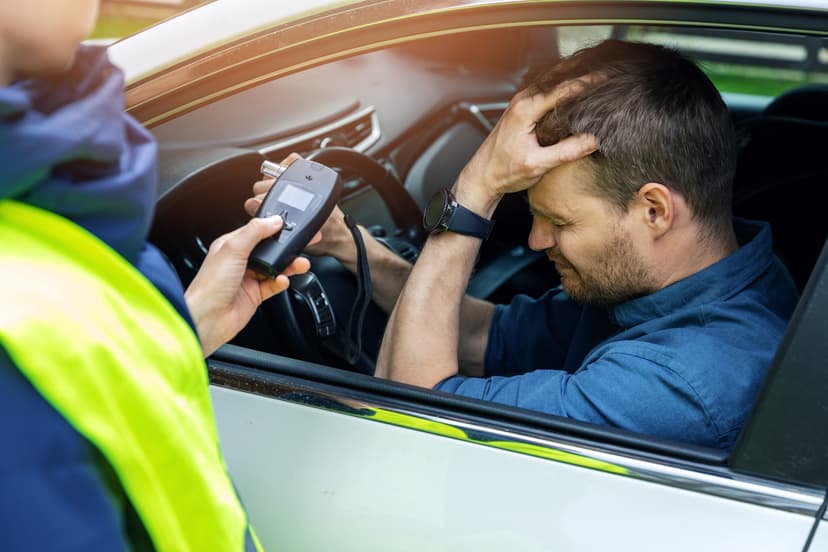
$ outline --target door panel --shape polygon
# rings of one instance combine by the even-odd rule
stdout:
[[[819,552],[828,550],[828,520],[823,520],[819,525],[812,541],[806,552]]]
[[[628,477],[608,470],[592,469],[405,428],[345,414],[214,386],[212,390],[222,447],[232,476],[251,517],[254,528],[267,549],[314,551],[446,551],[469,549],[483,552],[510,550],[532,551],[661,550],[685,551],[712,550],[801,551],[813,519],[803,515]]]

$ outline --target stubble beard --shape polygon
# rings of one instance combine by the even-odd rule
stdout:
[[[577,269],[556,251],[547,253],[550,259],[563,260],[569,268],[560,272],[562,287],[569,297],[577,303],[602,307],[611,306],[653,293],[657,289],[641,258],[636,254],[629,236],[619,228],[601,254],[596,257],[590,268]]]

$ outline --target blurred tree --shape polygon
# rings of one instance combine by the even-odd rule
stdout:
[[[97,24],[89,38],[93,39],[106,40],[118,39],[138,31],[161,20],[172,16],[183,10],[204,2],[204,0],[102,0]]]

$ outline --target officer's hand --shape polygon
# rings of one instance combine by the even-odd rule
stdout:
[[[254,247],[262,240],[278,232],[282,227],[282,219],[276,216],[264,219],[253,218],[246,225],[218,238],[211,244],[207,256],[196,276],[186,291],[185,298],[196,326],[205,357],[235,336],[249,321],[260,304],[272,296],[285,290],[290,284],[288,276],[307,272],[311,266],[308,259],[299,257],[274,279],[268,279],[247,268],[248,258]],[[322,237],[318,235],[311,242],[317,241]]]
[[[569,137],[553,145],[544,147],[539,145],[535,131],[535,123],[562,100],[583,91],[584,82],[571,79],[547,93],[534,94],[527,90],[522,91],[515,95],[495,127],[460,174],[455,191],[461,203],[466,198],[478,207],[491,206],[505,193],[522,191],[537,183],[546,172],[566,162],[573,161],[590,154],[598,148],[595,139],[592,135],[578,135]]]

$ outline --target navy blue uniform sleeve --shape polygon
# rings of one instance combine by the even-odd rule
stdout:
[[[184,297],[184,290],[181,282],[165,255],[157,247],[147,242],[139,253],[135,266],[165,297],[195,332],[196,329]]]
[[[38,393],[12,362],[4,349],[0,346],[0,441],[2,445],[0,457],[0,550],[68,551],[73,550],[129,550],[121,507],[112,497],[99,467],[102,460],[95,449],[50,405]]]
[[[451,377],[439,383],[435,389],[464,396],[501,403],[555,415],[608,426],[621,427],[635,432],[722,448],[722,432],[716,427],[695,390],[678,372],[670,368],[671,360],[654,350],[631,343],[629,347],[620,346],[588,363],[574,374],[558,370],[538,370],[516,376],[479,378]]]

